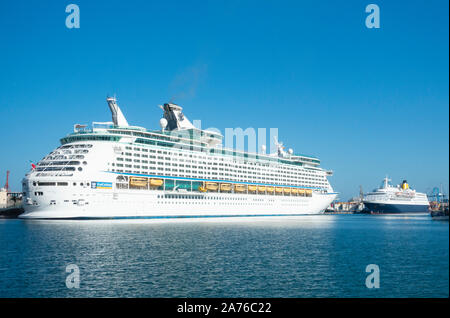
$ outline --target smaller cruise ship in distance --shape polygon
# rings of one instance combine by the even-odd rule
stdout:
[[[374,213],[427,213],[429,209],[429,202],[426,194],[417,192],[410,188],[406,180],[403,180],[402,184],[394,187],[390,182],[391,180],[387,177],[386,177],[379,188],[371,192],[364,195],[363,201],[366,211]]]
[[[327,179],[333,173],[320,167],[320,160],[316,157],[293,153],[292,148],[285,152],[282,143],[277,143],[277,151],[273,153],[254,153],[221,147],[223,135],[213,131],[197,129],[182,112],[182,107],[171,103],[162,104],[163,117],[159,120],[161,130],[153,130],[129,125],[115,98],[109,97],[107,102],[112,114],[112,122],[93,124],[91,130],[85,125],[76,124],[72,133],[60,139],[61,145],[52,151],[35,165],[23,179],[24,211],[20,218],[70,218],[81,219],[104,218],[170,218],[258,216],[286,216],[322,213],[337,196]]]

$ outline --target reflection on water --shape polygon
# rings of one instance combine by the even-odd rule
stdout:
[[[376,215],[320,215],[283,218],[209,219],[149,220],[44,221],[0,220],[0,297],[260,297],[449,297],[449,285],[448,222],[435,222],[427,215]],[[366,274],[365,269],[368,264],[378,264],[381,271],[381,289],[367,289],[365,285]],[[64,269],[70,264],[76,264],[80,269],[80,289],[67,289],[65,283],[67,274]]]

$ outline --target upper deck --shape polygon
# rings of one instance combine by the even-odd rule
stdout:
[[[320,160],[315,157],[303,155],[294,155],[282,158],[275,156],[266,154],[245,152],[234,149],[223,148],[219,144],[212,148],[205,140],[205,131],[191,129],[183,132],[157,131],[147,131],[142,128],[138,129],[118,127],[110,126],[112,127],[99,129],[93,128],[75,132],[68,135],[60,140],[62,145],[69,143],[83,141],[105,141],[131,143],[143,144],[164,147],[172,147],[184,150],[201,152],[213,155],[222,155],[254,160],[259,160],[269,163],[281,163],[302,166],[304,165],[312,167],[316,167],[320,165]],[[216,138],[212,132],[207,138]]]
[[[132,143],[148,145],[160,147],[171,147],[183,150],[190,151],[200,152],[212,155],[231,156],[245,160],[255,160],[265,164],[275,164],[279,163],[306,167],[318,169],[320,161],[317,157],[299,154],[288,153],[284,152],[282,144],[276,143],[278,149],[278,153],[269,154],[261,153],[255,153],[222,147],[223,136],[217,132],[199,129],[193,126],[187,118],[181,112],[182,108],[174,104],[164,104],[164,106],[160,106],[164,111],[164,117],[160,120],[161,130],[148,130],[142,127],[134,126],[129,125],[116,102],[114,98],[107,98],[108,104],[112,112],[113,122],[93,122],[90,128],[85,125],[75,125],[73,133],[69,134],[60,140],[62,145],[75,142],[84,141],[105,141],[125,143]]]

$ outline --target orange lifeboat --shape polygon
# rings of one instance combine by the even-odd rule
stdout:
[[[213,182],[206,182],[206,189],[209,191],[217,191],[218,189],[218,184]]]
[[[146,177],[130,177],[129,179],[129,183],[131,187],[144,188],[148,187],[147,186],[148,180]]]
[[[161,179],[150,179],[149,181],[149,185],[154,187],[158,187],[163,185],[163,180]]]
[[[223,192],[230,192],[231,190],[231,184],[227,183],[224,183],[220,184],[220,191]]]
[[[258,192],[264,193],[266,191],[266,187],[264,186],[258,186]]]
[[[256,192],[257,188],[257,186],[253,185],[249,185],[248,187],[248,191],[251,192]]]
[[[246,191],[246,187],[245,185],[235,184],[234,187],[234,191],[240,193],[241,193]]]

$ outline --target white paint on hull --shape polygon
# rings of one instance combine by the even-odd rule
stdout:
[[[323,194],[313,193],[312,197],[283,196],[279,195],[254,195],[250,194],[214,193],[201,194],[195,193],[183,193],[156,191],[125,190],[120,193],[105,193],[80,197],[64,202],[64,193],[54,193],[50,194],[55,204],[48,204],[44,199],[37,201],[37,205],[25,205],[25,212],[19,217],[24,218],[165,218],[188,217],[208,217],[285,215],[321,214],[335,198],[337,194]],[[164,198],[164,194],[176,194],[182,198]],[[55,199],[60,196],[61,200]]]

